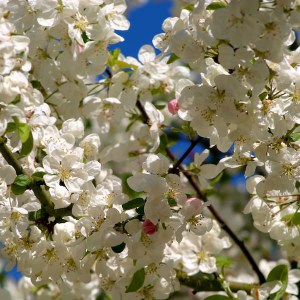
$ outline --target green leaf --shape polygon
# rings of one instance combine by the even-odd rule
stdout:
[[[227,5],[223,2],[213,2],[209,4],[206,8],[206,10],[215,10],[226,7]]]
[[[125,130],[127,133],[135,123],[137,120],[141,119],[140,115],[134,114],[133,114],[130,119],[130,122],[127,126]]]
[[[32,211],[30,213],[29,211],[28,218],[30,221],[34,221],[44,219],[47,217],[48,217],[48,215],[44,209],[40,209],[36,211]]]
[[[41,90],[42,89],[42,85],[41,85],[40,81],[36,80],[32,80],[31,83],[33,88]]]
[[[264,92],[260,94],[259,97],[262,102],[266,97],[267,97],[268,93],[269,92]]]
[[[133,199],[122,205],[123,209],[126,210],[134,209],[144,205],[145,204],[145,200],[142,198],[137,198]]]
[[[288,266],[286,265],[279,265],[272,269],[267,278],[267,282],[271,282],[277,280],[281,282],[283,284],[282,285],[279,291],[276,293],[269,296],[269,299],[275,300],[279,300],[282,299],[288,284]]]
[[[33,178],[35,182],[39,182],[44,181],[43,176],[48,173],[40,171],[38,172],[33,173],[31,177]]]
[[[112,300],[111,296],[106,292],[105,291],[101,291],[97,296],[96,300]]]
[[[190,125],[190,122],[185,123],[187,124],[183,124],[181,128],[182,128],[182,132],[186,134],[189,138],[191,141],[193,138],[196,134],[196,133]]]
[[[168,137],[164,132],[160,137],[160,144],[156,152],[156,153],[160,153],[164,155],[168,154],[166,153],[166,149],[168,144]]]
[[[114,60],[114,61],[118,59],[120,53],[120,49],[118,48],[115,49],[110,52],[113,60]]]
[[[179,58],[176,54],[172,53],[167,62],[167,64],[170,64],[179,59]]]
[[[300,214],[299,212],[295,212],[297,213],[288,214],[282,217],[281,220],[282,221],[292,224],[296,226],[299,226],[300,224]]]
[[[15,105],[19,103],[20,101],[21,103],[21,99],[20,95],[17,95],[14,100],[9,103],[10,104],[14,104]]]
[[[137,69],[137,66],[133,64],[130,64],[124,61],[118,60],[117,59],[114,63],[122,69]]]
[[[144,205],[137,208],[136,209],[136,213],[142,216],[144,216],[145,212],[144,211],[144,206]]]
[[[219,182],[223,175],[223,172],[222,172],[219,174],[209,182],[210,186],[214,186],[215,185]]]
[[[153,105],[157,108],[155,109],[162,110],[167,106],[165,104],[161,105],[157,104]]]
[[[7,125],[6,132],[9,133],[7,132],[12,132],[16,130],[17,128],[16,124],[13,122],[9,122]]]
[[[294,132],[296,133],[291,133],[290,135],[291,139],[295,142],[299,140],[300,138],[300,132]]]
[[[194,5],[195,4],[191,3],[187,5],[182,7],[181,10],[185,9],[186,10],[190,11],[191,13],[194,9]]]
[[[86,43],[92,40],[90,39],[89,38],[86,33],[87,32],[83,32],[81,35],[82,39],[83,39],[84,43]]]
[[[24,143],[28,140],[28,139],[30,135],[31,132],[30,127],[27,123],[18,123],[16,124],[19,136],[23,144]]]
[[[32,151],[33,147],[33,137],[31,131],[29,134],[29,138],[25,141],[27,142],[22,143],[22,147],[20,153],[21,157],[26,156]]]
[[[122,182],[122,186],[123,192],[127,194],[130,198],[136,198],[140,197],[143,193],[134,191],[134,190],[130,188],[127,182],[127,179],[133,175],[130,173],[125,173],[121,175]]]
[[[143,286],[145,278],[145,272],[144,268],[140,268],[142,269],[137,270],[134,274],[130,284],[129,285],[126,290],[126,293],[133,292],[137,291],[138,290]]]
[[[224,300],[228,299],[231,300],[233,299],[227,296],[221,295],[213,295],[211,296],[210,296],[204,299],[205,300]]]
[[[28,186],[31,182],[31,180],[29,176],[28,175],[20,174],[22,175],[18,175],[15,179],[14,184],[20,186]]]
[[[27,187],[28,186],[21,186],[14,184],[12,184],[11,187],[11,191],[12,191],[14,195],[20,195],[24,193],[26,191]]]
[[[112,252],[119,253],[120,253],[125,249],[126,245],[124,242],[119,245],[112,247],[110,248],[114,251]]]
[[[218,193],[213,189],[205,189],[201,191],[203,192],[202,193],[206,196],[208,197],[209,196],[215,195]]]
[[[216,265],[219,267],[223,267],[227,268],[232,266],[234,263],[229,257],[223,256],[215,256],[216,258]]]

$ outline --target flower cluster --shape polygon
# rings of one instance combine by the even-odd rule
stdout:
[[[299,235],[300,125],[300,50],[291,48],[300,19],[299,1],[232,0],[219,2],[199,0],[188,1],[178,17],[168,18],[163,25],[164,32],[154,38],[153,43],[163,53],[157,56],[153,47],[147,44],[139,50],[138,59],[123,56],[119,49],[109,51],[108,46],[124,40],[114,30],[128,30],[129,23],[125,16],[126,4],[124,0],[48,0],[44,1],[5,0],[0,3],[0,237],[2,255],[9,260],[6,269],[17,265],[24,276],[20,284],[21,293],[35,299],[94,299],[108,292],[113,299],[166,299],[190,278],[199,276],[195,289],[208,279],[212,282],[207,288],[226,292],[230,299],[264,299],[270,297],[293,299],[298,292],[295,284],[300,278],[298,270],[288,270],[289,263],[275,263],[273,270],[260,266],[262,270],[268,269],[266,280],[248,250],[218,214],[207,197],[217,194],[213,188],[221,175],[235,168],[243,168],[247,191],[253,196],[243,211],[252,214],[255,227],[277,241],[287,258],[299,264],[300,239]],[[226,263],[220,265],[220,255],[234,243],[242,250],[260,281],[252,274],[254,288],[232,288],[226,280],[224,270]],[[213,151],[227,153],[213,163],[208,163],[210,153],[208,149],[194,155],[194,161],[186,168],[182,163],[200,140],[206,140]],[[173,136],[178,131],[191,137],[191,145],[181,158],[175,159],[170,149]],[[0,294],[9,299],[7,291],[0,289]],[[221,229],[228,233],[232,240],[222,234]]]
[[[299,194],[298,185],[300,173],[298,132],[299,120],[299,48],[295,51],[288,51],[288,47],[294,42],[295,36],[293,29],[299,26],[299,7],[297,1],[287,1],[276,3],[264,1],[232,1],[228,4],[219,2],[218,9],[214,9],[213,3],[200,1],[193,3],[192,8],[182,10],[180,17],[168,18],[163,25],[164,33],[154,37],[154,44],[165,53],[173,52],[188,63],[191,68],[202,74],[202,84],[186,86],[180,93],[178,116],[184,120],[190,121],[192,127],[199,135],[210,139],[210,145],[217,145],[219,150],[225,152],[234,144],[233,154],[219,161],[220,169],[245,166],[245,177],[247,177],[247,188],[250,194],[255,194],[245,210],[252,213],[255,226],[261,231],[270,233],[271,238],[278,240],[290,256],[295,256],[299,248],[298,212]],[[253,175],[257,166],[262,175]]]

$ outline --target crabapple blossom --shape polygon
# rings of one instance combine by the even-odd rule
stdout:
[[[299,295],[299,228],[300,224],[299,201],[300,164],[299,101],[300,50],[295,48],[300,16],[300,1],[192,0],[176,0],[176,16],[167,18],[162,25],[163,32],[153,38],[153,45],[162,52],[158,55],[151,45],[141,46],[137,58],[123,55],[120,49],[111,50],[111,45],[125,40],[119,31],[128,30],[130,24],[126,16],[127,3],[123,0],[45,0],[27,1],[5,0],[0,3],[0,239],[2,245],[1,254],[7,261],[5,268],[9,269],[16,265],[23,276],[18,287],[10,287],[5,280],[1,262],[1,281],[0,298],[48,299],[166,299],[186,285],[201,293],[212,292],[225,299],[296,299]],[[245,180],[246,192],[239,192],[240,199],[232,199],[233,193],[228,193],[230,178]],[[191,143],[181,156],[173,146],[180,140],[188,138]],[[255,230],[248,236],[249,220],[238,215],[239,210],[251,215]],[[264,248],[267,235],[273,240],[271,253]],[[279,251],[285,259],[272,262]],[[254,246],[262,251],[256,253],[247,249]],[[258,256],[269,259],[257,264]]]
[[[148,219],[144,221],[143,224],[143,232],[146,234],[150,235],[154,234],[157,230],[155,226],[151,221],[151,220]]]
[[[168,102],[168,108],[169,112],[173,115],[177,113],[179,109],[179,104],[177,100],[178,99],[174,99]]]

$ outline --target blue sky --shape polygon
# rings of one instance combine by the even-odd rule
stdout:
[[[141,6],[130,10],[127,17],[128,17],[131,24],[129,31],[122,31],[118,32],[121,36],[125,38],[125,41],[114,46],[113,48],[120,48],[122,53],[126,56],[130,56],[137,57],[137,54],[141,46],[148,44],[152,45],[152,40],[155,35],[159,33],[163,32],[161,27],[163,22],[166,18],[171,16],[172,0],[149,0],[147,4]]]

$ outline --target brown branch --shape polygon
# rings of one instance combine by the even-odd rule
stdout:
[[[184,160],[191,152],[196,145],[200,142],[201,138],[199,136],[194,140],[192,141],[189,147],[178,160],[169,171],[171,173],[176,173],[176,172],[181,164]]]
[[[250,264],[252,268],[257,275],[259,279],[260,284],[264,283],[266,280],[262,273],[259,269],[257,264],[249,251],[246,247],[243,241],[242,242],[221,217],[212,205],[209,205],[208,208],[220,225],[222,229],[226,232],[240,249]],[[187,173],[182,164],[177,162],[176,166],[177,166],[179,170],[183,172],[184,175],[195,191],[197,195],[197,197],[206,202],[208,201],[207,197],[203,194],[198,185],[195,179],[192,175]],[[141,113],[143,120],[146,124],[149,124],[149,118],[147,114],[140,101],[137,101],[137,106]],[[168,147],[167,146],[166,152],[169,157],[173,162],[177,160]],[[196,140],[198,144],[198,139],[196,139],[188,149],[192,150],[195,146],[192,146]],[[184,154],[186,157],[189,153],[187,150]],[[175,174],[176,172],[173,166],[172,170]]]
[[[219,280],[211,274],[205,274],[204,277],[201,273],[191,276],[187,275],[184,271],[176,270],[176,276],[180,283],[185,286],[192,288],[195,292],[206,291],[204,292],[213,291],[224,291],[224,288]],[[258,287],[258,285],[254,284],[235,282],[227,282],[232,292],[236,292],[240,290],[244,290],[248,294],[250,294],[252,289]]]
[[[2,137],[0,137],[0,152],[7,163],[13,167],[18,175],[22,174],[27,175],[16,158],[15,156],[5,143],[6,143],[6,138]],[[49,215],[54,215],[54,206],[51,200],[46,192],[36,183],[32,180],[33,181],[29,184],[29,188],[33,191],[34,194],[41,204],[45,209]]]

